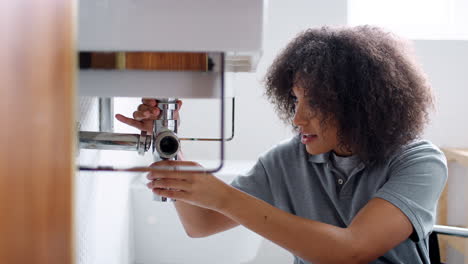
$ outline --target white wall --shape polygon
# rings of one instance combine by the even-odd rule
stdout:
[[[415,50],[424,70],[427,74],[433,87],[436,98],[436,112],[433,113],[431,123],[427,128],[425,136],[439,146],[447,147],[468,148],[468,107],[466,107],[468,100],[468,76],[465,71],[468,67],[468,40],[415,40]]]
[[[265,74],[268,67],[278,53],[298,32],[309,27],[318,26],[326,24],[346,24],[346,1],[298,1],[293,4],[283,1],[271,1],[269,7],[268,23],[265,34],[264,54],[260,62],[256,73],[237,73],[234,81],[236,92],[236,134],[234,140],[227,143],[226,155],[228,159],[241,160],[247,160],[256,159],[258,155],[282,139],[292,135],[289,126],[284,125],[277,117],[271,105],[263,94],[264,88],[261,81]],[[468,40],[414,40],[414,48],[419,61],[427,74],[435,92],[436,100],[436,111],[432,113],[430,122],[423,136],[441,147],[468,147],[468,108],[464,107],[468,97],[468,77],[464,72],[468,65]],[[212,100],[186,100],[181,112],[183,121],[180,132],[185,135],[191,134],[217,136],[219,118],[217,102]],[[184,142],[183,146],[189,159],[214,159],[219,155],[218,143],[194,142]],[[226,115],[226,122],[230,122],[230,116]],[[230,127],[226,128],[226,134],[230,134]]]
[[[340,24],[346,24],[346,0],[330,0],[326,1],[312,0],[294,1],[270,0],[268,10],[268,23],[265,31],[264,52],[256,73],[242,73],[236,75],[236,135],[233,141],[227,143],[226,156],[232,160],[254,160],[263,152],[284,138],[291,136],[290,128],[281,123],[263,94],[264,90],[261,81],[269,65],[281,49],[300,31],[313,26]],[[426,137],[442,146],[468,147],[467,118],[468,108],[463,107],[467,97],[468,76],[463,71],[468,67],[468,43],[457,41],[415,41],[416,52],[420,59],[432,82],[438,98],[438,114],[433,116],[433,122],[426,132]],[[107,179],[103,179],[99,185],[90,175],[80,174],[78,199],[81,206],[77,208],[79,214],[90,214],[77,216],[78,220],[84,221],[78,224],[79,229],[88,234],[95,232],[92,237],[105,236],[98,227],[98,223],[85,222],[84,217],[96,216],[96,208],[110,202],[121,201],[118,205],[113,204],[108,214],[100,211],[100,224],[107,223],[107,230],[119,230],[125,221],[110,221],[113,214],[125,217],[118,209],[127,210],[124,199],[111,200],[119,196],[115,193],[107,194]],[[216,136],[218,131],[217,114],[211,111],[218,111],[216,101],[185,100],[183,107],[181,133],[188,136]],[[183,142],[183,148],[187,158],[200,160],[215,159],[218,153],[218,145],[204,142]],[[250,263],[291,263],[291,257],[287,252],[264,240],[256,259]],[[122,245],[114,242],[109,246],[103,245],[104,240],[87,241],[83,236],[79,236],[81,245],[77,245],[83,254],[99,241],[100,249],[99,253],[108,252],[108,255],[101,255],[99,259],[115,260],[122,256],[109,253]],[[139,103],[139,98],[125,102],[121,101],[116,103],[125,106],[118,111],[129,116]],[[77,263],[97,263],[96,251],[88,252],[88,257]],[[116,123],[116,132],[138,132]],[[98,199],[102,205],[90,205],[91,199]],[[115,234],[108,239],[113,239],[119,236]],[[125,190],[119,187],[123,194],[127,195]],[[121,238],[129,234],[120,233]],[[125,186],[121,180],[119,186]],[[97,190],[100,194],[99,199],[96,194]],[[88,202],[88,207],[83,206]],[[94,262],[88,261],[94,258]]]
[[[233,141],[227,143],[226,155],[228,159],[241,160],[250,160],[255,159],[263,152],[283,139],[292,136],[290,126],[285,126],[278,118],[271,105],[263,94],[264,88],[261,82],[269,66],[278,53],[283,49],[290,40],[300,32],[311,27],[325,25],[342,25],[346,23],[346,0],[339,0],[317,1],[305,0],[289,1],[273,0],[268,3],[267,25],[265,29],[264,52],[255,73],[237,73],[234,82],[236,93],[236,134]],[[218,131],[218,116],[212,116],[206,109],[218,110],[216,102],[209,102],[206,108],[198,110],[201,104],[197,101],[186,100],[181,111],[183,121],[180,132],[190,134],[187,130],[194,127],[204,135],[210,135],[210,130]],[[216,159],[218,152],[217,143],[195,142],[183,142],[183,148],[188,158],[197,159]],[[228,128],[226,134],[231,133]],[[200,125],[209,127],[200,128]]]
[[[133,173],[112,173],[77,171],[75,179],[75,203],[74,207],[76,255],[75,263],[80,264],[103,264],[107,263],[124,264],[132,263],[132,242],[130,230],[130,182],[137,175]],[[137,153],[127,152],[87,150],[81,149],[78,154],[77,161],[81,165],[91,166],[106,165],[119,165],[116,167],[144,166],[150,163],[151,159],[139,157]],[[98,98],[81,97],[77,105],[78,119],[81,131],[99,131],[98,110]]]
[[[96,181],[95,174],[76,171],[74,184],[75,188],[74,193],[75,194],[74,201],[75,241],[76,246],[75,263],[80,264],[94,264],[98,252],[96,252],[96,226],[95,222],[96,216],[96,205],[95,201],[97,194]],[[81,130],[97,130],[98,126],[97,115],[98,111],[97,106],[97,100],[94,98],[80,98],[78,104],[77,115]],[[98,157],[97,153],[86,155],[78,155],[76,162],[89,164]],[[76,154],[82,154],[80,149]]]

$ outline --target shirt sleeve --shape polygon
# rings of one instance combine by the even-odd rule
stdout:
[[[408,217],[414,228],[414,233],[410,236],[415,242],[426,238],[433,229],[435,223],[437,203],[447,179],[447,168],[446,159],[443,153],[434,146],[428,146],[426,145],[407,150],[397,157],[395,163],[391,166],[389,179],[376,193],[374,196],[388,201],[398,208]]]
[[[259,159],[256,163],[247,173],[239,175],[235,178],[231,184],[233,187],[273,205],[273,199],[269,179],[261,159]]]

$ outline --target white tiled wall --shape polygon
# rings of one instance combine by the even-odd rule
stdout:
[[[130,208],[130,181],[139,174],[126,173],[77,171],[75,179],[75,195],[76,263],[81,264],[127,264],[132,263],[132,240],[130,230],[129,216]],[[78,161],[80,165],[95,166],[105,164],[115,166],[148,165],[151,160],[139,157],[136,152],[80,150]],[[79,102],[78,117],[81,131],[99,131],[98,110],[98,98],[80,97]]]
[[[96,263],[96,226],[95,222],[96,216],[96,205],[97,187],[95,173],[89,172],[81,172],[77,171],[75,178],[75,213],[76,264],[92,264]],[[78,104],[77,117],[80,123],[80,130],[98,131],[98,111],[96,98],[80,98]],[[80,163],[90,163],[100,157],[97,152],[84,155],[80,150],[78,160]]]

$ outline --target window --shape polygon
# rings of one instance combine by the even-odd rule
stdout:
[[[411,39],[468,39],[468,7],[468,0],[348,0],[348,24],[353,25],[370,24],[380,26]]]

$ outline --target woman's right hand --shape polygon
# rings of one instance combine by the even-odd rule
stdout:
[[[146,131],[148,135],[153,133],[153,128],[154,120],[158,119],[161,110],[157,107],[157,103],[156,99],[146,98],[142,98],[142,104],[139,105],[137,109],[133,114],[133,118],[126,117],[120,114],[115,115],[116,119],[121,122],[136,128],[142,131]],[[178,106],[175,115],[175,119],[179,121],[179,110],[181,107],[182,103],[181,99],[177,101]]]

